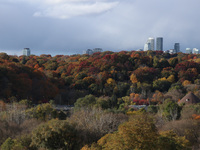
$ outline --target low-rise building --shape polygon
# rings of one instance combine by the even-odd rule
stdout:
[[[199,54],[200,53],[199,50],[200,49],[194,48],[193,49],[193,54]]]
[[[91,54],[98,52],[103,52],[102,48],[95,48],[92,50],[93,49],[89,49],[83,52],[83,54],[93,55]]]
[[[192,49],[190,48],[186,48],[186,53],[188,54],[192,54]]]

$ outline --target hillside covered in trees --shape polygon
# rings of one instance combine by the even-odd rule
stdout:
[[[10,56],[4,53],[0,53],[0,84],[1,88],[0,93],[0,141],[1,149],[8,149],[10,144],[10,149],[75,149],[89,150],[136,149],[146,150],[150,148],[155,149],[180,150],[185,149],[198,148],[200,132],[200,105],[196,104],[187,106],[177,104],[187,93],[192,92],[200,99],[200,55],[179,53],[173,55],[159,51],[129,51],[113,52],[108,51],[101,53],[95,53],[92,55],[71,55],[73,56],[59,55],[55,56],[47,55],[36,56],[32,55],[28,57],[24,56]],[[71,111],[65,112],[54,109],[57,104],[75,106]],[[138,110],[134,105],[149,106]]]
[[[58,55],[53,57],[49,55],[34,56],[34,55],[28,57],[22,56],[9,56],[4,53],[0,53],[0,81],[1,85],[0,98],[8,102],[12,98],[17,100],[28,99],[36,103],[46,102],[53,98],[56,102],[56,103],[73,105],[77,99],[86,95],[91,94],[97,97],[104,96],[108,96],[114,99],[120,98],[126,96],[130,96],[134,99],[147,99],[152,100],[153,103],[159,103],[155,97],[159,94],[164,94],[171,95],[174,100],[178,100],[189,91],[193,91],[198,97],[198,89],[200,82],[200,60],[199,55],[187,54],[180,53],[171,55],[160,51],[154,51],[140,52],[132,51],[128,52],[124,51],[118,52],[111,52],[109,51],[101,53],[96,53],[92,55],[74,55],[70,56]],[[173,90],[173,88],[179,94],[172,94]]]

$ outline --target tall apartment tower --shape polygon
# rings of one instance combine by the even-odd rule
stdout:
[[[149,38],[148,39],[144,46],[144,51],[150,50],[154,50],[154,40],[155,42],[154,38],[151,37]]]
[[[175,53],[181,52],[180,51],[180,43],[175,43],[174,45],[174,49]]]
[[[156,50],[160,50],[163,51],[163,37],[157,37],[156,40]]]
[[[28,48],[24,48],[23,53],[23,55],[28,56],[30,56],[30,49]]]

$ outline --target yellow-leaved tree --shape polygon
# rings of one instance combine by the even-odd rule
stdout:
[[[188,148],[189,142],[183,137],[177,136],[173,131],[169,131],[160,133],[158,132],[153,120],[154,119],[144,114],[140,115],[134,115],[129,121],[124,123],[119,126],[118,131],[113,133],[107,134],[100,139],[96,144],[92,144],[91,148],[87,145],[82,148],[82,150],[93,150],[91,149],[98,150],[173,150],[186,150],[190,148]]]
[[[115,85],[115,83],[116,83],[114,79],[110,78],[108,79],[107,80],[107,84],[111,85]]]
[[[187,85],[191,84],[191,81],[187,80],[184,80],[182,84],[183,86],[187,86]]]
[[[175,78],[174,75],[170,75],[167,79],[169,82],[174,83],[175,82]]]
[[[132,74],[130,77],[130,79],[133,84],[138,82],[137,78],[135,74]]]

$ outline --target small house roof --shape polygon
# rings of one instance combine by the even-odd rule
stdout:
[[[178,103],[179,104],[183,103],[188,104],[193,104],[200,103],[200,100],[196,95],[191,92],[189,93],[181,99]]]

